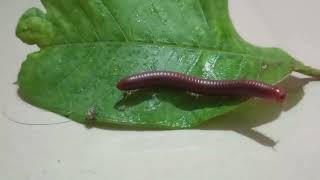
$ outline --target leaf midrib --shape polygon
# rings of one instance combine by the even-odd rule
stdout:
[[[97,44],[101,44],[120,45],[130,45],[132,44],[148,46],[153,47],[177,48],[182,49],[188,49],[198,51],[205,51],[218,52],[222,54],[236,55],[239,56],[250,57],[258,59],[262,59],[266,60],[266,57],[259,55],[255,55],[237,52],[228,51],[222,50],[213,49],[208,47],[201,47],[184,45],[170,44],[157,42],[159,43],[151,43],[139,41],[130,41],[126,42],[112,41],[96,41],[94,42],[81,42],[65,43],[57,44],[49,46],[43,47],[42,46],[41,50],[46,50],[47,48],[51,48],[67,46],[71,46],[76,45],[74,46],[80,45],[87,46]]]

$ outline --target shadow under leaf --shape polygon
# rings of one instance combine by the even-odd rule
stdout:
[[[232,112],[215,119],[211,120],[204,124],[198,128],[205,130],[227,130],[236,132],[241,134],[265,146],[274,147],[277,142],[257,131],[253,128],[272,122],[278,118],[282,111],[287,111],[294,107],[302,98],[304,96],[304,92],[303,87],[309,82],[315,80],[312,78],[305,78],[301,79],[290,75],[287,79],[282,82],[279,86],[285,88],[288,92],[288,97],[286,103],[282,105],[271,103],[267,103],[261,100],[254,99],[249,101],[239,108]]]

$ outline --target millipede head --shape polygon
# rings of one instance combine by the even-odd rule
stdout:
[[[286,100],[287,96],[287,92],[283,89],[278,87],[275,88],[275,94],[276,92],[275,97],[277,102],[282,103]]]

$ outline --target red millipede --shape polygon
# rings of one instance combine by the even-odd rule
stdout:
[[[280,103],[284,102],[287,96],[286,91],[278,87],[274,86],[261,82],[253,80],[211,80],[199,78],[193,76],[189,76],[181,73],[176,72],[164,71],[151,71],[133,75],[121,80],[117,85],[118,89],[123,91],[138,90],[136,89],[149,88],[164,87],[171,88],[188,91],[194,93],[203,95],[226,96],[242,96],[257,97],[265,99],[274,100]]]

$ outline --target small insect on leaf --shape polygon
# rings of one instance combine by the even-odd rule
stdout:
[[[92,107],[91,109],[90,107],[86,113],[86,120],[91,122],[96,120],[97,112],[95,107]]]

